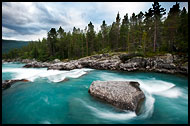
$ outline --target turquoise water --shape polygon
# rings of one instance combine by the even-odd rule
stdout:
[[[53,70],[49,71],[45,68],[36,69],[32,68],[22,68],[23,64],[6,63],[2,65],[2,79],[17,79],[22,78],[29,79],[31,82],[20,82],[16,83],[10,88],[2,91],[2,124],[27,124],[78,124],[113,124],[117,123],[122,124],[167,124],[165,123],[174,124],[188,124],[188,79],[185,77],[165,74],[155,73],[134,72],[134,73],[119,72],[88,69],[78,69],[70,71],[59,71]],[[120,111],[109,105],[98,101],[89,95],[88,90],[91,83],[96,80],[131,80],[140,82],[140,88],[145,92],[146,99],[143,112],[139,117],[134,112]],[[63,82],[60,81],[66,78],[70,80]]]

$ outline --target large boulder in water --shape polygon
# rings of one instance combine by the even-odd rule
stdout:
[[[139,114],[141,106],[145,99],[145,96],[141,89],[139,87],[140,84],[138,82],[128,81],[94,81],[91,85],[88,91],[91,95],[112,105],[119,109],[126,110],[135,111],[137,115]]]

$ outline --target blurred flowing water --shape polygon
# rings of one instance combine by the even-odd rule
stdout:
[[[173,124],[188,124],[188,80],[186,77],[180,76],[149,72],[150,73],[142,72],[119,72],[103,70],[96,70],[84,68],[85,69],[77,69],[69,71],[47,70],[47,68],[21,68],[25,64],[15,63],[6,63],[2,65],[2,80],[11,79],[19,79],[24,78],[30,80],[30,82],[17,82],[8,89],[2,91],[2,123],[5,124],[101,124]],[[131,80],[140,82],[140,87],[145,94],[146,98],[144,105],[143,113],[138,117],[134,112],[124,111],[120,111],[108,104],[98,101],[89,95],[88,90],[91,83],[96,80],[108,81],[110,80],[129,81]],[[62,82],[66,77],[70,80]]]

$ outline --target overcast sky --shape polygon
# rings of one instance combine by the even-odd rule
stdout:
[[[152,2],[53,2],[55,3],[47,2],[32,2],[34,3],[28,2],[2,2],[2,39],[25,40],[37,40],[47,36],[47,32],[53,27],[57,29],[61,26],[66,31],[72,31],[73,27],[84,29],[88,24],[91,21],[95,27],[95,31],[99,30],[103,20],[105,20],[107,25],[111,25],[113,21],[115,21],[116,16],[119,11],[121,20],[127,12],[130,18],[133,12],[137,15],[141,10],[143,13],[152,7]],[[169,9],[176,3],[174,2],[160,2],[161,6],[165,8],[168,14]],[[188,12],[188,2],[180,2],[180,8],[186,7]]]

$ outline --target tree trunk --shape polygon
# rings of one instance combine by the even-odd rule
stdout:
[[[87,53],[87,57],[88,55],[88,46],[87,35],[86,38],[86,43]]]
[[[129,51],[129,42],[130,44],[129,39],[129,30],[128,33],[128,53]]]
[[[84,57],[84,50],[83,43],[84,39],[83,41],[83,35],[82,37],[82,57]]]
[[[146,42],[146,38],[145,36],[144,43],[144,54],[145,52]]]
[[[105,47],[105,36],[103,36],[103,38],[102,49],[106,48]]]
[[[154,53],[156,49],[156,41],[157,35],[156,37],[157,31],[157,23],[155,19],[155,21],[154,34]]]

